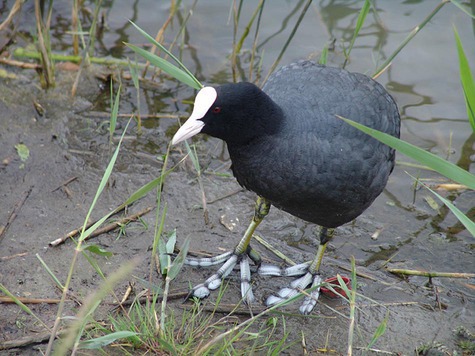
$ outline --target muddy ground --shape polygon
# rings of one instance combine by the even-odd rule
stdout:
[[[69,96],[75,73],[59,71],[57,87],[47,92],[39,88],[36,74],[18,70],[15,79],[1,79],[0,84],[0,200],[0,225],[5,225],[19,201],[28,196],[0,241],[0,282],[17,297],[58,299],[61,294],[35,255],[40,256],[61,281],[65,280],[75,247],[70,240],[57,247],[49,247],[49,243],[82,225],[109,158],[107,116],[99,117],[94,113],[103,109],[109,95],[107,85],[88,72],[84,73],[76,98]],[[353,223],[339,229],[324,259],[323,272],[328,278],[338,273],[347,275],[351,256],[355,257],[359,274],[357,291],[366,297],[358,299],[356,347],[366,346],[374,331],[389,310],[387,330],[374,346],[380,350],[412,355],[417,347],[434,342],[441,343],[450,352],[461,350],[453,330],[462,326],[473,331],[475,304],[473,280],[434,278],[431,283],[424,277],[401,278],[387,272],[384,267],[392,267],[450,272],[475,272],[473,239],[443,207],[436,212],[426,202],[427,192],[419,192],[413,205],[412,181],[404,172],[408,168],[397,166],[387,189],[367,211]],[[191,237],[191,249],[215,254],[233,248],[245,228],[253,212],[254,194],[243,191],[231,176],[229,161],[219,140],[201,138],[197,144],[202,166],[206,168],[202,180],[208,201],[209,225],[204,222],[200,190],[192,164],[188,159],[167,177],[162,197],[168,208],[165,231],[177,230],[179,245],[187,237]],[[177,125],[176,119],[162,119],[152,125],[146,122],[142,136],[136,137],[134,124],[126,138],[109,185],[101,197],[92,215],[92,219],[98,219],[122,203],[131,193],[160,174],[161,158]],[[325,306],[330,306],[348,316],[348,307],[344,302],[322,298],[311,317],[286,316],[286,329],[290,331],[289,342],[296,341],[289,354],[302,353],[300,342],[302,332],[306,335],[307,347],[312,354],[325,347],[345,354],[347,345],[348,321]],[[138,222],[130,224],[121,238],[116,230],[89,241],[113,253],[111,258],[95,257],[107,276],[128,260],[138,257],[140,262],[133,275],[147,280],[151,261],[151,247],[156,210],[142,217],[149,228]],[[294,261],[310,260],[316,250],[318,230],[313,226],[273,208],[258,233]],[[3,302],[0,306],[0,344],[44,331],[38,323],[14,304]],[[101,279],[85,259],[80,257],[71,285],[71,293],[81,301],[100,286]],[[186,291],[189,283],[201,282],[211,271],[186,267],[171,287],[175,291]],[[281,279],[255,277],[255,292],[260,302],[288,281]],[[44,323],[52,327],[58,305],[41,303],[28,305]],[[473,192],[450,194],[462,211],[472,208],[475,197]],[[239,285],[233,275],[223,303],[236,303],[239,299]],[[156,205],[154,193],[129,208],[128,214]],[[46,348],[44,343],[2,352],[9,354],[36,353]],[[170,166],[180,161],[184,154],[184,146],[172,148]],[[28,147],[31,155],[22,163],[15,148],[20,142]],[[72,301],[66,304],[65,316],[75,315],[79,307]],[[264,257],[280,263],[274,255],[258,244],[254,244]],[[99,320],[107,315],[111,305],[103,304],[96,315]],[[119,295],[124,293],[128,280],[116,288]],[[182,300],[169,304],[179,313]],[[39,103],[45,110],[41,116],[33,104]],[[290,305],[286,310],[295,313],[299,305]],[[132,95],[131,85],[124,92],[124,96]],[[157,95],[167,89],[158,86],[155,90]],[[125,125],[124,118],[119,125],[118,134]],[[179,106],[186,116],[187,105]],[[205,303],[213,303],[214,293]],[[136,281],[138,292],[144,288]],[[75,180],[63,186],[71,177]],[[230,222],[236,224],[230,232]]]

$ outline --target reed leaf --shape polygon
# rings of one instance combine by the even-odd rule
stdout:
[[[370,8],[371,4],[370,0],[366,0],[359,14],[351,42],[346,54],[346,58],[345,63],[345,65],[350,55],[352,49],[357,38],[366,18]]]
[[[131,44],[125,43],[131,49],[154,65],[173,77],[182,82],[197,90],[201,89],[203,86],[193,74],[183,65],[181,61],[177,58],[161,44],[130,20],[131,24],[152,44],[158,47],[175,61],[179,67],[172,64],[166,60],[139,47],[135,46]]]
[[[361,124],[337,115],[341,119],[358,129],[364,132],[411,158],[433,169],[443,175],[457,182],[465,185],[471,189],[475,189],[475,175],[474,175],[450,162],[447,161],[433,154],[392,136],[367,127]]]
[[[457,48],[459,60],[460,74],[461,82],[464,94],[467,111],[468,118],[471,125],[473,131],[475,132],[475,82],[466,56],[463,48],[462,43],[457,30],[454,25],[454,33],[456,41]]]
[[[418,181],[419,183],[420,184],[430,191],[440,200],[446,205],[457,218],[467,229],[471,234],[473,238],[474,236],[475,238],[475,222],[474,222],[454,205],[454,204],[447,199],[443,197],[426,185]],[[417,178],[413,177],[411,178],[415,179]]]

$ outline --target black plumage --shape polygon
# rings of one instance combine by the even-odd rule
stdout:
[[[262,90],[250,83],[228,84],[217,88],[217,99],[213,106],[221,108],[219,113],[209,112],[203,119],[205,125],[201,132],[223,139],[227,144],[231,159],[233,173],[241,185],[267,199],[275,206],[293,215],[321,226],[336,227],[348,222],[360,215],[383,190],[394,165],[394,150],[345,123],[337,115],[353,120],[380,131],[399,137],[399,115],[395,102],[381,85],[364,75],[302,61],[282,68],[271,77]]]
[[[250,83],[227,84],[214,88],[208,87],[201,90],[195,102],[195,108],[190,118],[175,135],[173,142],[177,143],[200,132],[222,139],[227,143],[234,175],[240,184],[263,198],[257,205],[253,222],[234,252],[237,261],[244,255],[249,253],[249,244],[253,231],[267,213],[270,204],[302,219],[322,226],[321,244],[314,261],[307,269],[309,278],[317,276],[325,247],[332,234],[328,231],[354,219],[367,209],[385,187],[389,176],[393,169],[395,156],[394,150],[347,124],[338,115],[399,138],[400,118],[395,101],[381,85],[365,75],[316,64],[308,61],[301,61],[285,66],[272,75],[262,89]],[[230,272],[228,266],[226,271],[213,276],[196,290],[204,286],[207,291],[211,279],[220,278]],[[314,306],[300,310],[307,314]],[[280,274],[267,271],[262,274]],[[314,279],[314,285],[319,283],[320,279]]]

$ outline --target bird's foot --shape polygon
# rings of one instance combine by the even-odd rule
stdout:
[[[241,271],[241,295],[243,299],[247,304],[252,304],[255,300],[250,283],[251,279],[250,265],[249,262],[251,260],[258,265],[260,264],[260,258],[258,254],[249,247],[244,253],[238,253],[231,251],[225,253],[211,258],[197,258],[187,257],[184,263],[191,266],[208,267],[223,263],[216,273],[210,276],[204,283],[197,285],[191,289],[187,297],[188,298],[196,297],[202,299],[207,297],[210,293],[210,291],[219,288],[223,279],[227,277],[238,263]]]
[[[278,291],[277,295],[272,295],[267,298],[266,305],[270,307],[289,299],[295,296],[310,285],[311,291],[305,298],[299,309],[300,313],[306,315],[310,314],[317,302],[320,292],[320,286],[322,283],[322,277],[317,273],[313,273],[309,271],[310,263],[304,263],[283,269],[277,266],[269,265],[261,265],[258,270],[258,274],[266,276],[302,276],[290,283],[290,287],[285,287]]]

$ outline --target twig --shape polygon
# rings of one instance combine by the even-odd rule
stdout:
[[[82,227],[81,227],[71,231],[61,238],[55,240],[49,243],[49,246],[56,246],[62,243],[68,239],[69,238],[71,238],[79,233],[82,229]],[[94,223],[95,222],[91,222],[86,225],[86,229],[87,229],[93,225]]]
[[[26,200],[29,196],[33,188],[33,186],[31,186],[23,195],[20,200],[15,206],[13,209],[12,213],[11,213],[5,226],[0,226],[0,244],[5,234],[9,227],[13,222],[17,216],[21,208],[24,204]]]
[[[62,188],[78,178],[77,176],[73,177],[72,177],[67,180],[59,185],[58,187],[51,191],[52,192],[54,192],[59,189]]]
[[[0,24],[0,32],[4,30],[11,22],[16,14],[20,12],[22,7],[23,1],[21,0],[16,0],[8,16],[4,21],[4,22]]]
[[[137,220],[140,216],[144,215],[149,212],[154,208],[149,207],[137,213],[123,218],[119,220],[109,224],[95,231],[88,236],[86,240],[97,236],[102,234],[113,230],[122,224],[126,224],[132,221]],[[49,243],[49,246],[56,246],[66,241],[67,239],[72,237],[79,233],[82,229],[81,227],[70,232],[66,235]],[[86,228],[91,226],[95,223],[89,223]]]
[[[15,348],[24,347],[28,346],[32,344],[38,344],[48,340],[52,334],[48,332],[44,332],[30,336],[26,336],[19,338],[15,340],[5,341],[0,344],[0,350],[5,350]],[[90,330],[96,327],[98,324],[90,324],[85,326],[85,330]],[[57,336],[60,337],[65,334],[70,330],[66,329],[59,332]]]
[[[226,199],[239,193],[245,190],[242,188],[239,189],[234,191],[230,193],[224,195],[212,200],[208,200],[208,205],[215,203],[222,200]]]
[[[12,66],[18,67],[24,69],[33,69],[37,70],[38,69],[42,66],[36,63],[30,63],[14,60],[9,59],[5,58],[0,58],[0,63],[1,63]]]
[[[239,315],[243,315],[252,317],[254,315],[259,314],[266,310],[267,308],[256,306],[252,306],[252,312],[249,308],[243,307],[239,307],[239,304],[242,305],[242,303],[236,304],[223,304],[221,302],[219,306],[211,305],[203,305],[201,308],[203,311],[210,312],[217,314],[223,314],[230,315],[228,314]],[[187,310],[191,310],[194,306],[184,305],[177,305],[178,308]]]
[[[387,271],[394,274],[409,275],[423,276],[431,278],[434,277],[460,278],[473,278],[475,277],[475,273],[457,273],[443,272],[439,272],[431,271],[433,272],[417,270],[397,269],[387,269]]]
[[[148,296],[143,296],[143,297],[126,300],[122,302],[118,303],[119,302],[115,302],[107,303],[113,305],[112,311],[121,308],[125,306],[129,306],[135,303],[139,303],[142,304],[147,302],[150,300]],[[168,294],[167,300],[172,300],[183,299],[189,295],[189,291],[188,290],[184,292],[177,292],[169,294]],[[161,301],[162,297],[160,295],[157,299],[157,301]]]
[[[391,352],[377,349],[371,348],[360,347],[356,347],[357,350],[371,351],[371,352],[384,354],[387,355],[392,355],[396,356],[401,354],[396,352]]]
[[[134,291],[135,287],[133,282],[129,282],[128,286],[121,300],[120,305],[121,305],[126,301],[127,301],[129,297],[132,293]]]
[[[421,303],[417,302],[407,301],[409,302],[396,302],[382,303],[362,304],[359,305],[360,309],[366,308],[369,307],[380,307],[403,306],[409,306],[418,305]]]
[[[433,289],[434,291],[436,304],[439,311],[443,310],[442,305],[442,301],[441,303],[439,292],[437,286],[433,285]]]
[[[35,298],[15,297],[24,304],[43,304],[41,303],[50,304],[57,304],[61,301],[58,299],[51,299]],[[0,303],[15,303],[15,301],[11,298],[7,296],[0,296]]]
[[[19,257],[22,257],[28,255],[28,252],[23,252],[25,253],[20,253],[8,256],[0,257],[0,261],[5,261]]]

